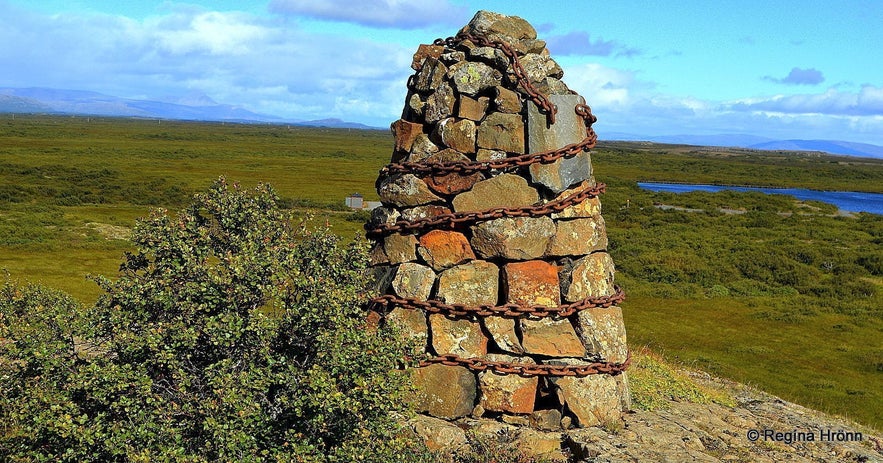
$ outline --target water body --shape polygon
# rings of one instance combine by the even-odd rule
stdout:
[[[767,188],[711,185],[699,184],[685,184],[638,182],[638,186],[644,189],[656,192],[666,192],[681,193],[693,191],[716,192],[726,190],[749,192],[760,192],[768,194],[774,194],[791,195],[800,200],[814,200],[832,204],[844,211],[855,212],[865,212],[877,214],[883,214],[883,194],[877,193],[852,192],[846,191],[821,191],[791,188]]]

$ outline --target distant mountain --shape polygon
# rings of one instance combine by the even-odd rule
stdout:
[[[217,104],[204,96],[200,97],[189,96],[189,104],[185,104],[148,100],[126,99],[94,92],[74,90],[64,90],[44,88],[0,88],[0,98],[18,103],[0,106],[1,112],[27,112],[77,114],[103,116],[151,117],[170,119],[222,121],[226,120],[249,121],[282,122],[282,118],[256,113],[231,105]]]
[[[883,147],[875,145],[842,141],[822,140],[784,140],[780,141],[771,141],[748,146],[748,148],[766,150],[787,150],[810,151],[820,151],[835,154],[847,155],[864,157],[883,158]]]
[[[219,104],[206,95],[198,92],[192,92],[176,97],[165,97],[159,100],[126,99],[89,91],[52,89],[48,88],[0,88],[0,113],[40,113],[73,114],[119,117],[138,117],[185,120],[286,123],[296,125],[318,127],[364,129],[377,129],[367,125],[335,119],[326,119],[305,121],[286,119],[277,116],[255,113],[240,107],[223,104]]]
[[[293,125],[317,127],[339,128],[368,129],[376,130],[380,128],[365,125],[360,123],[348,122],[335,118],[329,118],[320,120],[302,121],[293,123]]]
[[[764,150],[803,151],[817,151],[832,154],[876,158],[883,158],[883,147],[876,145],[834,140],[778,140],[746,134],[689,135],[647,136],[625,133],[612,132],[598,135],[603,140],[640,141],[648,141],[658,143],[703,146],[733,147]]]
[[[0,94],[0,112],[9,113],[43,113],[53,111],[50,107],[36,100],[9,95]]]

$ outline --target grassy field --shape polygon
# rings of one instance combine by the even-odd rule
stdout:
[[[833,208],[819,203],[799,203],[788,197],[746,193],[656,194],[637,189],[636,181],[677,181],[883,192],[883,161],[805,154],[765,153],[637,143],[602,143],[593,156],[596,177],[610,186],[602,200],[618,279],[630,295],[624,306],[630,341],[636,349],[646,346],[669,357],[755,386],[800,403],[843,415],[879,429],[883,424],[883,253],[883,216],[837,217]],[[69,292],[88,305],[98,294],[98,287],[86,278],[87,274],[115,275],[123,252],[129,248],[125,233],[152,207],[178,208],[221,175],[249,186],[263,181],[273,185],[286,205],[327,222],[342,236],[356,236],[364,217],[342,208],[345,196],[356,191],[373,201],[376,173],[389,159],[392,141],[387,132],[314,129],[280,126],[67,117],[28,117],[4,115],[0,117],[0,266],[15,279],[40,282]],[[705,213],[658,209],[659,204],[702,209]],[[742,210],[743,214],[722,214],[720,208]]]

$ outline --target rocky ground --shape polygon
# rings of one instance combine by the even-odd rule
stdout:
[[[420,417],[414,422],[417,432],[427,438],[430,447],[466,450],[466,429],[497,436],[511,436],[511,445],[517,445],[526,452],[559,461],[588,462],[883,462],[883,440],[879,433],[839,418],[829,416],[735,383],[694,372],[690,374],[692,380],[702,385],[728,391],[735,400],[735,407],[672,401],[656,411],[635,410],[625,415],[621,426],[616,429],[591,428],[573,429],[563,432],[544,432],[488,420],[463,419],[455,425],[428,417]],[[761,433],[754,442],[748,437],[752,430]],[[765,434],[765,429],[781,434]]]

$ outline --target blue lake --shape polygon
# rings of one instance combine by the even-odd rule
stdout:
[[[820,191],[804,189],[786,188],[768,188],[725,186],[697,184],[681,184],[642,182],[638,182],[638,186],[644,189],[656,192],[666,192],[681,193],[695,191],[716,192],[726,190],[750,192],[760,192],[770,194],[780,194],[793,196],[800,200],[814,200],[832,204],[844,211],[855,212],[867,212],[877,214],[883,214],[883,194],[858,192],[838,191]]]

